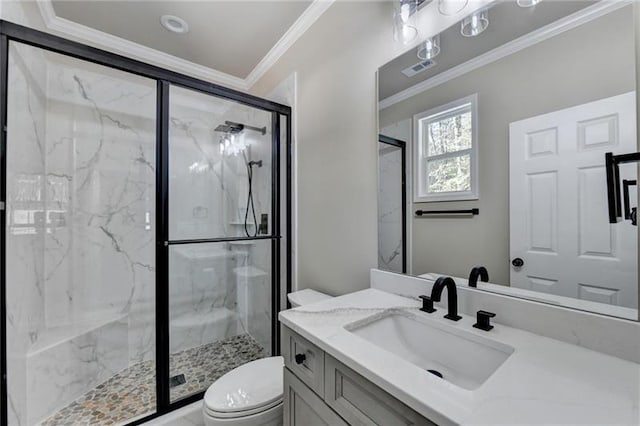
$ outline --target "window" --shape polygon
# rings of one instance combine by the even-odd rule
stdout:
[[[477,95],[470,96],[433,109],[414,116],[415,189],[414,194],[414,202],[469,200],[478,199],[477,168]]]

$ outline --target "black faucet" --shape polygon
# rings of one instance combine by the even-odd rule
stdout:
[[[438,278],[435,282],[432,288],[431,299],[434,302],[439,302],[441,299],[442,292],[445,287],[447,288],[448,296],[448,314],[444,316],[444,317],[453,321],[459,321],[462,317],[457,314],[457,293],[455,281],[452,278],[443,276]]]
[[[468,283],[469,287],[477,287],[477,282],[479,276],[482,282],[489,282],[489,277],[487,269],[483,266],[474,266],[471,271],[469,276]]]

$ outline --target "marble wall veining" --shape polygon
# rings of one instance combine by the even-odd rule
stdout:
[[[401,180],[402,172],[400,150],[378,142],[378,265],[380,269],[396,272],[402,272],[402,261],[406,261],[406,272],[411,274],[412,266],[412,241],[411,234],[413,215],[411,170],[412,166],[412,149],[411,140],[412,124],[410,119],[383,127],[379,134],[405,142],[405,152],[406,216],[405,244],[406,248],[404,255],[407,259],[402,258],[402,219]]]
[[[26,354],[30,346],[36,342],[44,324],[42,296],[44,287],[44,233],[35,233],[29,223],[36,223],[36,212],[42,207],[44,164],[43,152],[46,120],[46,96],[43,83],[46,79],[45,56],[35,53],[30,55],[22,45],[18,54],[16,44],[12,46],[9,64],[8,87],[20,96],[10,96],[8,100],[11,107],[7,113],[7,119],[12,128],[8,128],[9,138],[13,129],[20,128],[20,155],[8,159],[8,169],[15,171],[13,177],[7,180],[7,197],[19,211],[14,211],[10,221],[14,223],[15,231],[6,233],[6,246],[12,248],[6,252],[7,272],[7,367],[15,372],[8,380],[7,402],[9,423],[21,425],[26,424],[27,392]],[[19,277],[18,285],[11,285],[12,272]],[[13,208],[9,202],[7,208]]]
[[[402,219],[403,213],[402,204],[402,149],[395,146],[378,142],[378,165],[379,169],[378,198],[378,258],[379,268],[396,272],[403,272],[403,228]]]
[[[247,203],[248,187],[246,161],[262,161],[262,167],[253,166],[253,186],[255,211],[259,223],[261,213],[271,214],[271,114],[266,112],[190,90],[172,87],[170,94],[170,141],[169,145],[170,165],[169,197],[170,201],[170,238],[174,240],[245,236],[244,221]],[[259,128],[266,127],[266,134],[247,129],[239,135],[248,147],[245,152],[234,155],[225,154],[220,151],[220,140],[225,133],[214,131],[220,125],[224,125],[227,120]],[[249,223],[254,223],[250,212]],[[255,232],[251,224],[249,233]]]
[[[9,419],[11,424],[30,425],[132,363],[153,359],[155,352],[155,233],[152,218],[155,208],[155,82],[12,42],[10,46],[7,148],[7,326]]]
[[[155,310],[156,84],[153,80],[11,42],[9,70],[7,169],[7,324],[9,421],[11,425],[35,425],[125,369],[155,361]],[[169,206],[170,240],[245,237],[244,221],[249,189],[246,161],[262,161],[261,166],[253,166],[253,190],[256,219],[268,214],[268,234],[272,224],[272,156],[271,113],[181,88],[171,87]],[[170,350],[177,353],[248,333],[269,354],[271,347],[271,240],[170,245]],[[243,155],[222,155],[219,142],[222,134],[213,130],[228,120],[266,129],[265,135],[247,129],[241,134],[248,147]]]
[[[245,236],[245,217],[249,191],[247,161],[262,161],[262,167],[254,166],[252,188],[256,218],[259,224],[262,214],[267,214],[271,223],[271,114],[190,90],[172,87],[170,95],[170,135],[169,224],[171,240],[204,239]],[[170,249],[170,343],[172,353],[209,344],[216,341],[247,333],[253,337],[268,353],[271,347],[271,244],[269,240],[256,240],[184,244],[172,245]],[[240,134],[248,148],[242,153],[232,154],[220,152],[220,140],[225,134],[214,130],[228,120],[259,128],[266,127],[266,134],[247,129]],[[250,235],[254,235],[253,214],[249,211],[247,229]]]

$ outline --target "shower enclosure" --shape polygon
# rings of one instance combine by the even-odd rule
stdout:
[[[380,269],[403,273],[407,273],[407,241],[406,156],[406,142],[383,135],[379,135],[378,146],[378,265]]]
[[[289,231],[290,157],[290,108],[16,25],[0,21],[1,111],[2,149],[0,197],[2,201],[0,245],[2,328],[2,425],[135,424],[197,400],[214,380],[241,364],[278,353],[277,315],[285,289],[289,290]]]

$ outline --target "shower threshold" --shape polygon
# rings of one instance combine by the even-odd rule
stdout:
[[[40,424],[44,426],[118,425],[126,423],[153,413],[156,408],[155,361],[145,361],[131,366],[96,387],[46,419]],[[172,402],[204,390],[214,381],[229,371],[243,364],[267,356],[264,349],[247,333],[175,353],[170,356],[171,376],[184,375],[186,382],[170,388],[170,396]]]

